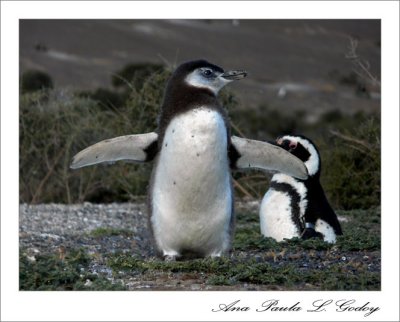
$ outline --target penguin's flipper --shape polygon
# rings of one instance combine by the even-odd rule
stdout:
[[[240,169],[253,168],[270,171],[277,171],[304,180],[308,178],[308,172],[303,162],[295,156],[278,146],[268,143],[260,141],[245,139],[235,136],[231,136],[231,142],[238,154],[235,166]]]
[[[96,164],[106,162],[114,162],[120,160],[130,160],[140,162],[150,161],[154,156],[156,152],[158,136],[156,132],[151,132],[143,134],[122,136],[102,141],[95,144],[81,151],[73,157],[70,167],[74,169]]]

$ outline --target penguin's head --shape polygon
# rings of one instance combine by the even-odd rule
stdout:
[[[247,72],[242,70],[237,70],[225,71],[220,67],[210,63],[205,60],[195,60],[197,61],[192,61],[181,64],[175,71],[171,78],[172,82],[182,81],[190,87],[209,90],[211,92],[215,95],[226,85],[232,81],[244,78],[247,74]]]
[[[320,155],[314,143],[309,139],[303,136],[299,135],[286,135],[276,138],[276,144],[289,152],[297,157],[303,161],[308,171],[309,177],[319,177],[321,170],[321,164]]]

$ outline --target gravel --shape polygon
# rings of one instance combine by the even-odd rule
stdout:
[[[88,249],[90,253],[99,252],[113,253],[118,252],[129,252],[144,257],[154,256],[154,251],[150,233],[147,226],[147,216],[145,204],[125,203],[99,204],[83,203],[85,204],[66,205],[60,204],[20,205],[20,227],[19,231],[20,241],[20,247],[27,248],[29,253],[45,253],[57,251],[61,246],[75,248],[83,247]],[[99,228],[108,228],[126,230],[132,232],[128,236],[124,234],[94,240],[89,234]]]
[[[152,238],[148,227],[147,208],[146,203],[122,203],[100,204],[85,203],[72,205],[58,204],[42,204],[36,205],[24,204],[20,205],[19,227],[20,247],[26,248],[34,253],[43,252],[53,252],[61,246],[68,247],[86,247],[93,251],[103,251],[108,253],[121,252],[130,252],[143,258],[155,256]],[[132,233],[127,236],[123,235],[93,240],[89,234],[99,228],[108,228],[126,230]],[[246,210],[256,212],[259,206],[259,202],[252,201],[248,202],[237,202],[236,207],[237,211]]]
[[[151,276],[134,273],[113,271],[107,264],[107,258],[113,254],[127,254],[146,261],[153,261],[155,257],[155,251],[148,226],[147,209],[145,203],[122,203],[100,204],[83,203],[72,205],[56,204],[20,205],[19,227],[20,247],[30,261],[35,261],[36,256],[51,254],[61,254],[70,249],[82,248],[92,257],[88,268],[89,272],[106,278],[114,283],[119,281],[129,290],[190,290],[194,291],[203,290],[285,290],[284,286],[240,283],[233,286],[223,285],[209,285],[207,281],[208,275],[201,273],[195,274],[191,272],[156,272]],[[381,266],[379,250],[346,252],[334,248],[330,250],[307,250],[300,252],[285,252],[275,253],[271,251],[245,250],[236,249],[230,256],[233,261],[245,262],[250,259],[260,263],[267,262],[272,267],[281,268],[288,264],[296,265],[299,273],[309,270],[319,270],[341,262],[341,269],[351,273],[358,269],[380,275]],[[235,204],[237,213],[250,213],[254,214],[258,212],[259,202],[255,201],[247,202],[240,201]],[[304,283],[298,288],[305,290],[316,290],[315,286]],[[99,237],[94,234],[102,229],[111,229]],[[86,280],[86,286],[90,286],[91,280]],[[339,217],[340,221],[345,222],[344,218]]]

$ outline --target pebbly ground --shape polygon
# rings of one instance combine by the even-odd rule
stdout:
[[[236,202],[237,226],[231,254],[219,259],[197,259],[166,263],[156,257],[147,225],[147,211],[144,203],[102,204],[87,203],[76,205],[46,204],[38,205],[20,204],[20,289],[25,290],[380,290],[380,209],[347,211],[338,212],[345,235],[338,239],[337,245],[330,245],[318,240],[302,241],[295,239],[280,243],[260,237],[258,223],[258,202]]]

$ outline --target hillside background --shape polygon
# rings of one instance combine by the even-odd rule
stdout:
[[[371,74],[380,79],[380,20],[375,20],[20,20],[20,71],[39,69],[51,75],[56,86],[88,90],[100,87],[110,88],[110,76],[130,63],[151,63],[176,65],[184,61],[203,57],[227,69],[240,68],[249,71],[249,77],[244,81],[234,85],[234,92],[240,98],[244,108],[256,108],[265,103],[287,110],[307,108],[317,113],[327,109],[339,109],[344,112],[363,111],[379,111],[380,104],[377,89],[371,89],[374,100],[360,99],[348,82],[354,78],[352,60],[348,57],[351,38],[358,40],[357,54],[369,64]],[[277,98],[277,94],[282,87],[288,92],[285,102]]]
[[[61,202],[66,203],[88,201],[97,202],[128,201],[145,194],[151,165],[118,164],[111,167],[98,166],[71,172],[68,166],[73,155],[87,146],[105,138],[154,130],[165,83],[172,70],[183,61],[204,58],[227,69],[246,69],[249,73],[248,77],[224,90],[221,98],[230,113],[234,133],[259,140],[270,140],[281,134],[294,132],[307,135],[316,142],[321,151],[324,166],[322,180],[330,200],[337,207],[348,209],[353,207],[367,208],[380,202],[380,20],[20,20],[20,86],[21,90],[20,111],[20,188],[21,202],[35,203],[48,202]],[[235,174],[235,186],[239,197],[260,199],[268,187],[269,174],[251,172]]]

